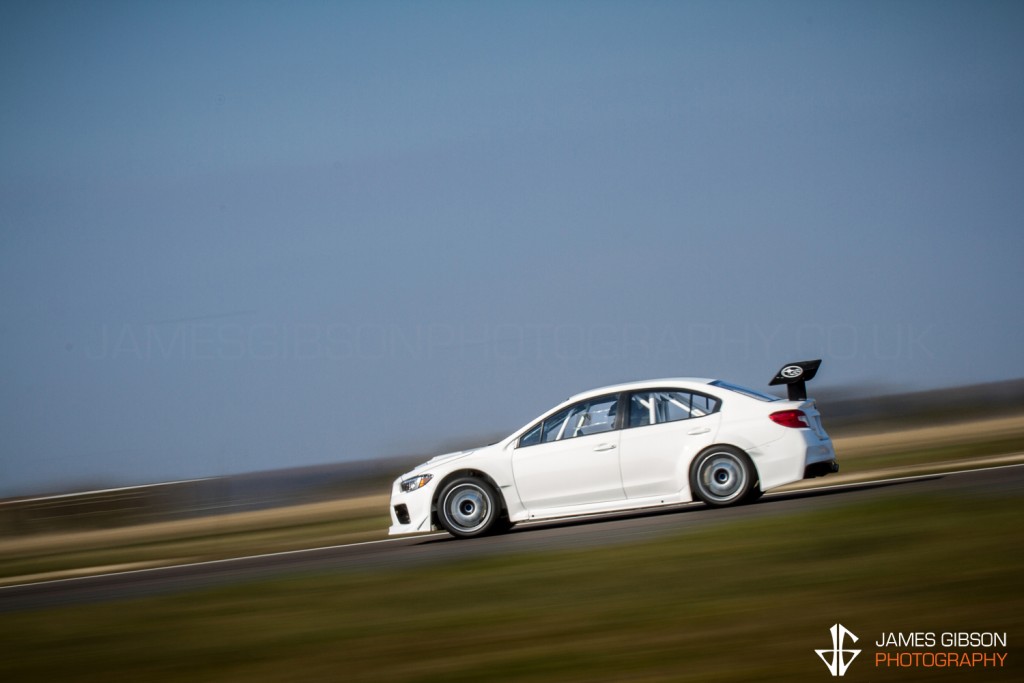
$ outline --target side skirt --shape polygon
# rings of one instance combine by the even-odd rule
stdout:
[[[622,512],[688,503],[693,501],[688,488],[681,492],[669,495],[610,501],[590,504],[531,510],[522,510],[510,519],[514,522],[518,522],[566,518],[610,512]]]

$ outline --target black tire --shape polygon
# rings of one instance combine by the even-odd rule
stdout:
[[[456,538],[472,538],[503,530],[501,501],[494,489],[484,480],[472,477],[461,477],[448,482],[442,489],[437,499],[437,518],[439,525]]]
[[[691,467],[691,484],[694,496],[711,507],[724,507],[750,501],[756,486],[757,477],[753,466],[747,454],[736,448],[729,446],[712,446],[702,452],[695,458]]]

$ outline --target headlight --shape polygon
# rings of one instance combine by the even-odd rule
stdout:
[[[433,474],[426,474],[401,481],[401,489],[405,492],[411,492],[420,489],[433,479]]]

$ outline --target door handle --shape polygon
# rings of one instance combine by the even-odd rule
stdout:
[[[710,432],[710,428],[706,427],[697,428],[693,429],[688,432],[689,435],[698,435]]]
[[[611,450],[616,448],[616,444],[607,443],[596,446],[593,451],[606,451]]]

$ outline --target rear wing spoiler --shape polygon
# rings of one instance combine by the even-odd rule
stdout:
[[[818,360],[801,361],[790,363],[781,368],[768,385],[774,386],[783,384],[787,385],[789,401],[802,401],[807,399],[806,383],[814,378],[822,361]]]

